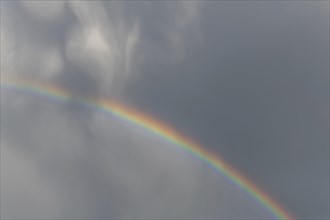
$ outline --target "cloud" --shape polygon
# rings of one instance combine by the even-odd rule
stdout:
[[[199,12],[199,21],[202,38],[198,45],[187,41],[189,54],[181,64],[157,69],[148,64],[141,65],[141,80],[130,81],[125,92],[125,99],[169,122],[177,128],[198,139],[206,145],[212,148],[266,189],[300,218],[313,218],[321,212],[328,216],[329,200],[324,193],[329,191],[329,169],[326,165],[329,161],[329,124],[329,50],[329,12],[323,3],[286,3],[256,2],[240,3],[213,2],[201,5]],[[307,190],[311,188],[317,188],[318,192]],[[163,41],[158,39],[159,46]]]
[[[26,11],[28,13],[33,17],[37,19],[39,19],[43,21],[49,22],[60,18],[61,14],[65,5],[65,2],[60,0],[60,1],[49,2],[31,1],[21,1],[19,2],[21,5]]]
[[[301,3],[304,7],[281,5],[272,8],[273,3],[227,3],[177,2],[57,1],[51,4],[38,2],[1,1],[1,76],[9,74],[55,84],[64,88],[75,96],[88,98],[113,97],[139,106],[147,112],[151,112],[188,134],[209,145],[251,176],[302,217],[326,216],[328,204],[325,191],[328,185],[328,124],[328,69],[327,30],[328,20],[323,18],[328,11],[310,3]],[[88,218],[266,218],[271,216],[266,210],[219,175],[181,151],[177,147],[109,115],[105,116],[92,110],[79,107],[74,102],[62,103],[2,89],[1,94],[1,218],[24,218]]]
[[[78,107],[73,103],[52,102],[46,98],[34,97],[27,94],[8,91],[4,89],[1,92],[1,171],[2,178],[1,217],[10,218],[147,218],[237,217],[268,217],[269,213],[239,191],[220,176],[214,176],[211,170],[181,151],[175,146],[145,132],[130,126],[116,118]],[[1,40],[6,46],[2,48],[2,75],[10,74],[56,84],[70,91],[74,96],[85,97],[111,96],[121,91],[126,81],[139,79],[138,73],[141,69],[141,62],[148,60],[156,66],[162,67],[175,65],[181,62],[187,54],[187,48],[184,44],[189,32],[197,21],[198,11],[197,3],[189,4],[182,2],[172,4],[166,3],[156,4],[147,2],[140,4],[137,10],[127,3],[71,1],[52,5],[41,3],[1,2],[4,21],[1,33]],[[163,19],[152,20],[156,14],[162,15]]]
[[[22,152],[16,151],[5,143],[2,137],[1,142],[1,209],[4,210],[4,215],[2,212],[1,217],[6,216],[6,213],[14,213],[16,218],[25,218],[28,216],[32,216],[36,218],[44,218],[59,212],[60,202],[54,190],[47,181],[40,174],[39,170],[40,168],[38,163],[32,158],[26,157]]]

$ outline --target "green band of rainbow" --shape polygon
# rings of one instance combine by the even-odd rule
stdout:
[[[104,112],[109,113],[125,121],[133,124],[162,138],[167,141],[173,143],[180,148],[189,153],[196,158],[207,164],[226,177],[237,186],[255,199],[259,203],[268,210],[278,219],[294,219],[291,214],[278,204],[275,200],[271,198],[253,183],[228,164],[219,156],[203,148],[196,142],[188,138],[181,135],[172,128],[162,122],[144,114],[131,107],[124,105],[117,101],[111,101],[104,99],[93,99],[91,100],[72,97],[70,93],[59,87],[53,85],[30,80],[1,76],[1,88],[13,89],[48,97],[53,99],[66,101],[70,100],[74,100],[84,105],[92,107]]]

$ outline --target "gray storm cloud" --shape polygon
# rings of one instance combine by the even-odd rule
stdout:
[[[300,218],[328,217],[329,171],[328,125],[329,59],[329,14],[328,3],[239,2],[165,1],[156,2],[144,1],[1,1],[1,77],[11,75],[59,85],[75,96],[89,98],[108,97],[131,103],[161,118],[220,153],[259,183]],[[1,88],[1,218],[224,218],[237,219],[252,218],[263,219],[273,217],[267,210],[220,175],[171,144],[115,117],[82,107],[73,102],[65,103]]]
[[[148,134],[135,129],[112,117],[76,107],[20,93],[12,93],[4,89],[1,93],[1,218],[135,218],[152,217],[156,218],[231,217],[238,218],[249,217],[269,217],[269,213],[248,196],[244,195],[220,176],[215,177],[210,170],[180,151],[174,146]],[[150,61],[155,68],[177,65],[184,57],[184,31],[193,27],[193,22],[197,21],[197,8],[195,4],[183,2],[173,3],[161,3],[155,7],[162,19],[158,23],[143,24],[155,15],[154,6],[147,3],[133,3],[139,7],[135,13],[130,13],[133,8],[125,3],[77,1],[48,3],[37,1],[26,1],[22,2],[1,2],[2,26],[1,32],[2,76],[13,75],[58,84],[68,90],[75,96],[85,96],[114,95],[134,75],[135,65]],[[151,38],[141,39],[141,33],[145,29],[157,34]],[[136,54],[136,49],[151,48],[152,52]],[[163,45],[157,45],[157,37],[163,37]],[[167,51],[162,51],[164,45],[168,45]],[[172,21],[167,23],[163,19]]]

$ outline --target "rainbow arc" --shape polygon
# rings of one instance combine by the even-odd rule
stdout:
[[[252,182],[231,166],[219,155],[217,155],[207,150],[200,145],[195,141],[182,135],[169,126],[165,123],[139,111],[133,107],[125,105],[117,101],[104,99],[105,98],[93,99],[75,98],[66,90],[57,86],[26,79],[21,79],[13,77],[7,77],[1,76],[1,89],[9,89],[16,90],[53,99],[60,101],[68,101],[73,100],[85,106],[91,107],[100,111],[108,113],[149,132],[160,137],[165,140],[174,144],[190,154],[194,157],[208,165],[222,175],[224,175],[228,180],[239,188],[244,191],[265,208],[273,214],[275,218],[289,220],[294,219],[293,216],[278,203]]]

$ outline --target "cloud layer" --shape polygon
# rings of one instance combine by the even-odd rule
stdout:
[[[180,2],[54,1],[50,2],[32,1],[1,1],[1,76],[10,75],[56,84],[71,92],[75,96],[88,98],[113,97],[132,104],[168,122],[189,136],[193,136],[216,151],[266,189],[300,218],[329,217],[329,138],[329,62],[329,3],[291,2]],[[62,218],[157,218],[265,218],[271,215],[253,200],[206,167],[167,143],[111,117],[79,107],[74,103],[58,103],[20,93],[1,90],[1,217],[8,218]]]

